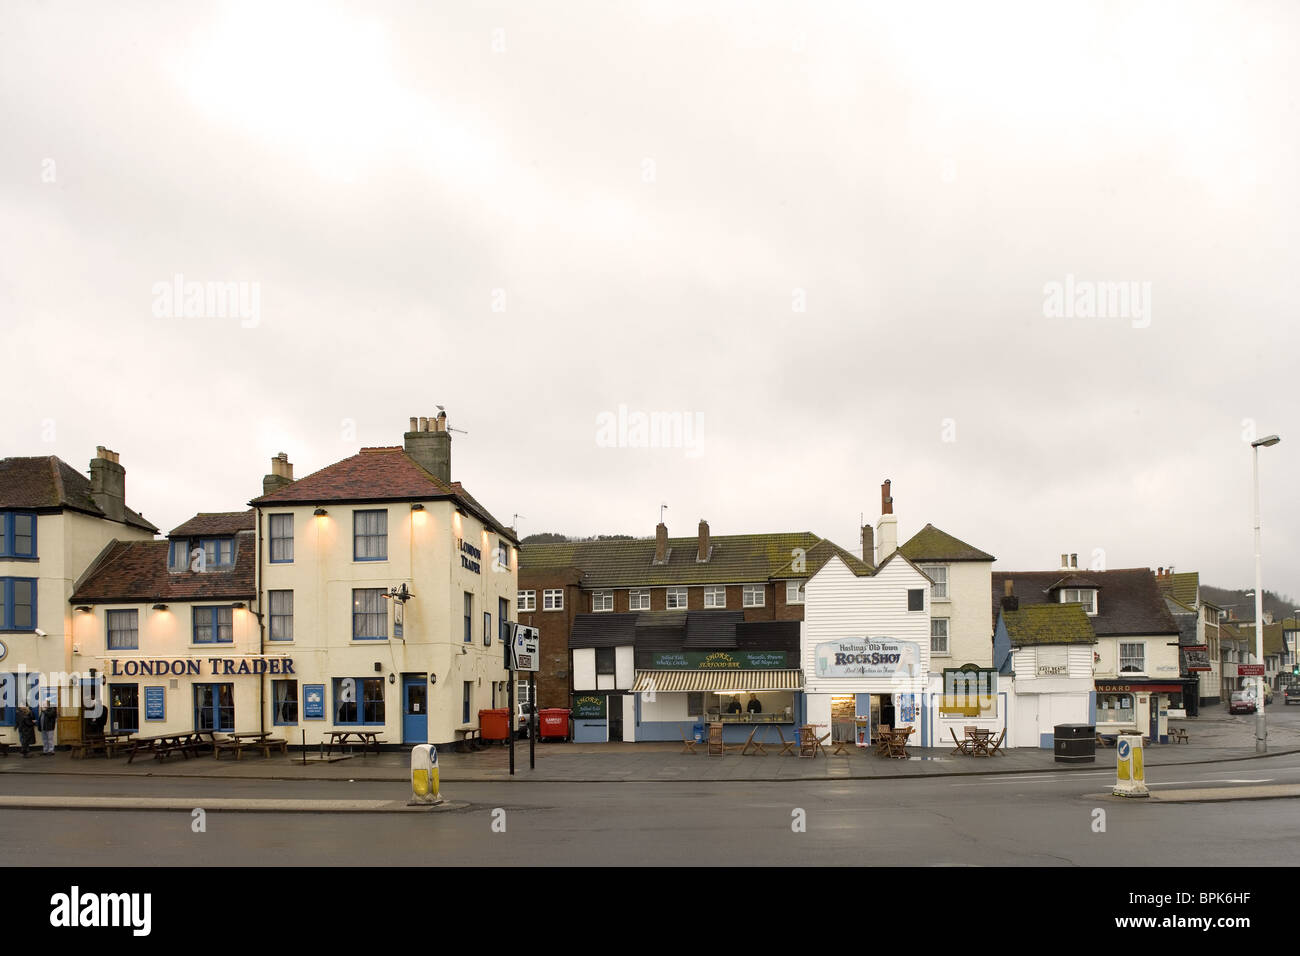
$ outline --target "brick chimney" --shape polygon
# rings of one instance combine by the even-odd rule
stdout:
[[[125,469],[120,464],[118,454],[102,446],[97,446],[96,456],[90,463],[91,499],[110,520],[121,522],[125,517]]]
[[[289,462],[287,452],[280,452],[271,459],[271,472],[263,477],[263,494],[267,495],[293,482],[293,465]]]
[[[1003,610],[1014,611],[1018,610],[1018,599],[1014,594],[1013,579],[1006,579],[1004,582],[1004,594],[1001,602]]]
[[[864,525],[861,529],[862,555],[863,561],[870,565],[875,565],[874,542],[874,529],[869,525]]]
[[[444,410],[435,418],[419,417],[410,419],[410,430],[404,436],[404,451],[411,459],[445,483],[451,483],[451,435],[447,428],[447,418]]]
[[[656,544],[654,564],[666,564],[668,553],[668,538],[666,525],[661,521],[656,528]]]
[[[897,550],[897,520],[893,513],[893,501],[891,493],[891,481],[886,478],[881,487],[881,515],[876,528],[876,534],[879,544],[879,562],[882,563]]]
[[[703,563],[708,561],[710,556],[711,550],[709,526],[706,520],[701,519],[699,523],[698,534],[698,541],[697,562]]]

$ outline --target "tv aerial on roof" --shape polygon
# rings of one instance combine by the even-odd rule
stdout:
[[[446,430],[449,432],[456,432],[461,434],[468,435],[468,431],[461,429],[447,426]],[[446,413],[445,407],[441,405],[436,405],[436,407],[441,414],[445,417]]]

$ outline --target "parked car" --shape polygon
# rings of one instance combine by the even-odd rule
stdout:
[[[1246,691],[1233,691],[1230,696],[1229,710],[1230,714],[1245,713],[1254,713],[1256,710],[1256,704],[1254,694]]]
[[[531,705],[525,702],[516,702],[516,722],[517,726],[516,739],[526,739],[529,737],[532,715]]]
[[[1300,701],[1300,683],[1292,683],[1287,685],[1284,691],[1284,704],[1288,705],[1295,701]]]

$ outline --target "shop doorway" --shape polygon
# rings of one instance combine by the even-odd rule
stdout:
[[[194,725],[195,731],[211,731],[234,732],[234,715],[233,682],[220,684],[195,684],[193,688],[195,721]]]
[[[609,694],[607,698],[606,716],[607,714],[608,742],[623,742],[623,694]]]
[[[1159,724],[1160,694],[1151,694],[1149,698],[1149,732],[1148,737],[1152,743],[1157,743],[1160,741],[1159,732]]]
[[[425,674],[402,674],[403,694],[403,742],[407,744],[428,743],[427,715],[428,697],[428,686]]]

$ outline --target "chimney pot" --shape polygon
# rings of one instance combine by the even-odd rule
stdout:
[[[1071,568],[1078,568],[1078,557],[1077,553],[1071,553],[1070,558],[1070,564]]]
[[[435,421],[422,416],[417,420],[418,429],[405,435],[404,451],[410,458],[445,484],[451,484],[451,462],[450,434],[429,426]]]
[[[893,502],[891,492],[891,480],[887,479],[882,483],[881,490],[882,496],[881,515],[892,514],[893,510],[892,506]]]
[[[429,421],[427,417],[419,417],[418,422],[418,432],[426,432],[429,430],[428,425]]]
[[[101,445],[96,448],[96,458],[90,462],[91,497],[95,504],[110,520],[123,521],[125,516],[125,470],[117,460],[117,455]]]
[[[409,422],[409,427],[408,431],[413,433],[418,431],[418,417],[410,417]]]

